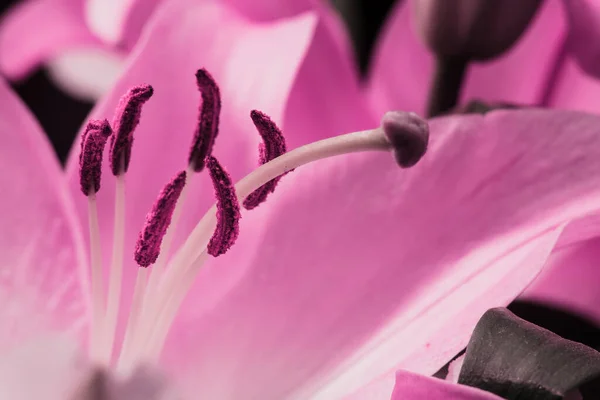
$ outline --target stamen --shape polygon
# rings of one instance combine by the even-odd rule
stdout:
[[[100,188],[100,183],[102,164],[103,151],[108,138],[113,133],[107,120],[91,120],[87,125],[82,137],[81,146],[81,151],[79,159],[80,173],[80,184],[83,194],[87,196],[91,193],[97,193]]]
[[[254,124],[262,138],[264,142],[259,145],[259,165],[262,165],[287,152],[285,139],[280,130],[272,120],[265,114],[255,110],[252,110],[251,115]],[[250,194],[243,202],[244,207],[249,210],[253,209],[265,201],[269,193],[273,193],[278,182],[281,176],[273,179]]]
[[[384,118],[384,123],[389,119],[388,126],[365,131],[351,133],[326,139],[297,148],[274,159],[261,166],[234,185],[238,195],[238,199],[242,199],[271,180],[293,169],[318,160],[344,154],[368,151],[391,151],[402,154],[400,166],[404,167],[410,164],[407,159],[414,165],[423,154],[412,154],[401,146],[407,146],[421,153],[427,148],[428,132],[427,122],[411,113],[403,118],[395,116]],[[145,327],[152,330],[151,340],[141,350],[144,356],[154,359],[158,356],[177,311],[203,266],[207,255],[211,250],[209,237],[216,224],[218,229],[210,240],[211,243],[219,231],[218,224],[224,219],[220,215],[220,206],[217,200],[217,205],[212,207],[199,222],[183,245],[170,262],[170,267],[166,272],[153,302],[153,309],[144,310],[144,318],[149,321],[152,316],[152,324]],[[413,140],[397,140],[407,133]],[[414,143],[419,138],[426,142],[418,146]],[[211,156],[208,166],[211,167]]]
[[[394,148],[394,155],[397,162],[401,167],[406,168],[414,166],[420,160],[427,150],[429,135],[429,128],[427,122],[414,113],[395,111],[390,111],[385,114],[382,120],[382,128],[387,138]]]
[[[132,143],[133,143],[133,132],[139,123],[142,106],[153,95],[153,88],[149,85],[140,85],[129,90],[121,99],[116,112],[113,124],[115,128],[115,136],[111,139],[110,160],[112,173],[117,176],[127,172],[130,160]]]
[[[189,163],[192,169],[196,172],[202,171],[205,165],[205,159],[211,155],[213,146],[218,132],[219,119],[221,107],[220,91],[215,81],[205,69],[201,69],[196,72],[197,85],[201,93],[202,101],[198,125],[195,133],[189,157]]]
[[[170,223],[175,206],[185,184],[186,176],[186,172],[184,170],[178,174],[164,187],[159,196],[151,211],[146,218],[146,223],[140,235],[136,246],[135,255],[135,259],[140,267],[147,267],[154,263],[158,257],[162,240]]]
[[[207,248],[210,255],[216,257],[225,253],[235,242],[239,233],[239,228],[240,210],[238,201],[232,181],[229,175],[218,162],[216,158],[210,156],[207,160],[207,164],[214,187],[217,200],[217,222],[215,230],[208,244]]]

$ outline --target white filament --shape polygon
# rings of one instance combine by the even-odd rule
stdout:
[[[115,208],[113,248],[108,291],[107,306],[104,328],[104,349],[102,353],[106,363],[109,363],[112,357],[121,294],[123,267],[125,220],[125,183],[124,174],[116,176]]]
[[[102,356],[102,329],[104,318],[104,287],[102,271],[101,247],[96,198],[95,192],[88,195],[88,207],[90,238],[91,280],[91,287],[92,325],[90,341],[90,355],[92,360],[96,362],[102,363],[104,358]]]

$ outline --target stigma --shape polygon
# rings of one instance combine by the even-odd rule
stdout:
[[[200,69],[195,76],[201,99],[197,126],[191,137],[188,160],[182,160],[183,170],[176,172],[159,193],[141,228],[135,249],[124,249],[126,176],[134,147],[134,132],[143,116],[143,106],[155,92],[150,85],[140,85],[129,90],[120,101],[111,126],[108,120],[90,121],[82,137],[80,161],[80,180],[82,192],[88,199],[90,234],[90,258],[92,298],[92,326],[90,330],[89,351],[92,362],[129,371],[142,362],[158,362],[167,336],[182,303],[207,259],[224,255],[232,248],[241,233],[239,223],[243,214],[269,202],[268,196],[276,191],[278,181],[285,178],[285,174],[308,163],[339,155],[357,152],[377,151],[390,153],[401,169],[412,167],[425,155],[429,137],[428,123],[415,114],[396,111],[386,113],[379,127],[329,138],[288,151],[282,131],[268,115],[253,109],[249,115],[262,141],[258,150],[258,167],[235,184],[225,168],[212,153],[218,131],[221,106],[220,90],[215,80],[206,70]],[[171,244],[186,200],[186,187],[198,173],[209,173],[217,202],[203,217],[178,249],[171,250]],[[111,142],[109,155],[111,178],[116,180],[113,249],[109,273],[102,272],[99,224],[111,216],[99,216],[96,207],[96,194],[101,188],[102,153],[109,138]],[[122,274],[124,266],[130,267],[132,259],[137,263],[137,276],[130,309],[121,309]],[[116,324],[120,313],[127,315],[127,324],[123,343],[115,343]],[[102,280],[108,275],[108,285]]]

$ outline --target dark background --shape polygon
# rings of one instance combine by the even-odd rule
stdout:
[[[73,99],[55,88],[43,67],[26,80],[12,85],[17,92],[37,117],[54,146],[62,162],[68,153],[75,135],[91,108],[93,104]],[[362,74],[368,70],[368,62],[374,42],[385,19],[395,0],[331,0],[335,7],[339,10],[347,25],[356,51],[356,58]],[[559,310],[551,309],[536,304],[524,303],[516,303],[510,306],[513,311],[524,318],[549,329],[567,338],[584,343],[600,350],[600,330],[586,320]],[[0,0],[0,11],[2,12],[18,1]]]

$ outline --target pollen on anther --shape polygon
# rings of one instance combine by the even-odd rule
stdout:
[[[133,133],[140,121],[141,112],[143,104],[150,99],[153,94],[153,88],[149,85],[141,85],[132,88],[122,97],[116,111],[113,123],[115,134],[111,140],[110,156],[111,170],[114,175],[117,176],[127,172],[130,160],[131,153],[131,149],[133,142]]]
[[[196,172],[202,171],[205,165],[205,161],[211,154],[218,131],[221,105],[220,91],[216,82],[210,74],[204,69],[199,69],[196,74],[197,86],[201,93],[202,100],[200,108],[200,113],[198,122],[190,152],[188,161],[192,169]]]
[[[216,158],[209,156],[206,162],[213,184],[217,201],[217,225],[207,247],[208,253],[215,257],[226,253],[235,242],[238,236],[239,232],[240,208],[232,181],[229,175],[218,162]]]
[[[175,176],[163,189],[160,193],[150,212],[146,215],[146,222],[139,236],[135,251],[135,261],[142,267],[147,267],[153,264],[158,258],[163,238],[171,222],[172,215],[179,197],[180,196],[186,181],[186,172],[182,171]]]
[[[100,187],[103,153],[108,137],[113,133],[108,120],[91,120],[88,123],[82,135],[81,148],[79,159],[80,186],[83,194],[87,196],[98,192]]]
[[[254,109],[251,113],[251,117],[255,126],[264,141],[259,146],[259,165],[264,164],[283,154],[287,151],[285,139],[282,133],[275,123],[265,114]],[[269,193],[273,193],[277,184],[281,177],[281,175],[268,182],[248,195],[243,202],[244,207],[249,210],[253,209],[265,201]]]
[[[429,127],[427,121],[415,114],[410,112],[390,111],[385,114],[382,120],[382,128],[384,133],[394,150],[394,155],[397,162],[402,168],[408,168],[414,166],[423,156],[427,150],[429,135]]]

